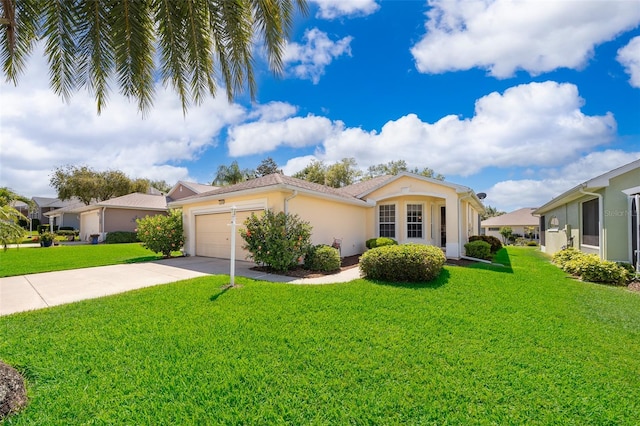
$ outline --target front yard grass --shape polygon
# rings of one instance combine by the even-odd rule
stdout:
[[[145,248],[139,243],[125,244],[72,245],[68,246],[64,245],[52,247],[27,247],[8,249],[6,251],[0,250],[0,277],[5,277],[35,273],[65,270],[125,263],[139,262],[159,259],[163,257]]]
[[[221,290],[228,276],[205,277],[29,313],[0,317],[0,359],[13,365],[27,377],[30,402],[25,411],[4,423],[14,425],[129,424],[534,424],[626,425],[637,424],[640,402],[636,390],[640,388],[640,295],[627,290],[580,282],[569,278],[533,248],[507,248],[496,259],[507,266],[446,267],[436,281],[426,284],[392,285],[361,280],[342,285],[302,286],[236,279],[243,287]]]

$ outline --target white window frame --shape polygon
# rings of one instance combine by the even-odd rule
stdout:
[[[399,211],[397,203],[382,203],[384,204],[379,204],[376,210],[377,215],[376,216],[376,233],[378,237],[381,237],[380,233],[380,229],[381,225],[386,224],[393,224],[394,236],[387,238],[392,238],[398,241],[398,217]],[[393,206],[394,210],[394,222],[383,222],[379,219],[381,219],[381,211],[383,206]]]
[[[425,240],[425,207],[424,203],[414,202],[407,202],[405,205],[405,224],[406,236],[407,240]],[[420,222],[409,222],[409,210],[410,206],[420,206],[422,219]],[[410,225],[414,225],[419,224],[420,226],[420,231],[421,237],[415,237],[409,236],[410,231],[409,228]]]

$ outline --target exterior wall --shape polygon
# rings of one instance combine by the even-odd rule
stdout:
[[[180,185],[176,190],[176,191],[171,194],[171,199],[176,200],[177,200],[188,197],[189,196],[196,195],[197,193],[188,188],[183,185]]]
[[[100,234],[100,223],[101,213],[100,209],[90,210],[91,211],[82,212],[80,215],[80,233],[79,237],[81,241],[88,241],[91,234]]]
[[[551,255],[559,251],[564,247],[571,247],[580,248],[580,227],[581,223],[580,216],[580,203],[587,200],[587,197],[564,205],[545,213],[545,221],[546,225],[545,238],[545,245],[541,247],[541,251]],[[594,250],[583,246],[583,251],[591,253]],[[558,223],[556,226],[552,224],[553,217],[557,219]],[[569,225],[569,230],[566,225]]]
[[[123,209],[107,208],[104,214],[104,228],[103,232],[109,232],[124,231],[133,232],[137,227],[136,219],[143,218],[149,216],[154,216],[160,214],[165,215],[168,213],[154,210],[141,210]]]
[[[631,234],[630,230],[631,216],[629,197],[621,191],[631,188],[636,187],[640,184],[640,169],[636,169],[624,174],[610,180],[609,186],[604,189],[604,215],[603,219],[604,225],[603,229],[605,245],[604,255],[607,260],[631,262],[632,258],[630,249],[631,245]]]
[[[350,205],[300,194],[289,201],[289,212],[299,215],[301,219],[309,222],[313,228],[312,233],[312,244],[324,244],[331,245],[336,238],[342,240],[341,247],[341,256],[347,256],[364,253],[367,233],[367,227],[366,212],[374,208]]]

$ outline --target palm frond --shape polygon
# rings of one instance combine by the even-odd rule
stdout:
[[[67,6],[63,0],[51,0],[44,3],[43,35],[46,39],[45,49],[50,69],[50,82],[55,93],[61,96],[67,102],[76,86],[75,78],[76,56],[76,47],[74,37],[77,21],[75,8]]]
[[[40,0],[22,0],[16,4],[16,0],[2,0],[0,3],[0,15],[5,21],[0,27],[0,35],[3,39],[0,43],[0,61],[7,80],[17,84],[19,76],[23,73],[28,56],[32,52],[38,37],[40,15],[39,10]]]

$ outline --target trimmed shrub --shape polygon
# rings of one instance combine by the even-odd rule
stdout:
[[[560,267],[564,269],[564,265],[569,261],[574,259],[585,255],[584,253],[572,247],[564,249],[553,254],[552,258],[552,262]]]
[[[75,230],[74,227],[66,226],[61,226],[63,227],[59,227],[59,231],[73,231]]]
[[[128,243],[132,243],[139,242],[139,240],[136,232],[122,231],[116,231],[108,233],[105,239],[105,243],[109,244]]]
[[[599,283],[603,283],[617,285],[624,285],[627,281],[628,273],[625,268],[618,266],[615,262],[599,259],[596,255],[594,259],[590,256],[587,256],[581,269],[581,280]]]
[[[464,244],[466,256],[471,257],[478,259],[491,259],[491,246],[488,242],[478,240]]]
[[[243,248],[251,253],[248,257],[258,264],[266,265],[277,271],[286,271],[297,266],[311,245],[310,241],[312,228],[309,223],[301,220],[298,215],[286,214],[282,212],[276,213],[268,209],[260,218],[253,213],[244,223],[245,228],[239,230],[245,242]]]
[[[170,257],[172,251],[180,250],[184,243],[182,215],[182,211],[178,210],[171,210],[168,215],[155,215],[136,220],[138,231],[138,238],[142,241],[144,246],[154,252],[160,253],[165,257]]]
[[[360,259],[360,269],[364,276],[369,279],[397,282],[421,282],[430,281],[438,277],[446,260],[444,253],[438,247],[414,244],[404,244],[379,247],[366,251]]]
[[[502,242],[497,238],[493,236],[481,235],[475,235],[470,237],[469,238],[469,242],[480,241],[484,241],[490,244],[491,248],[491,253],[495,254],[498,251],[503,248]]]
[[[309,248],[305,256],[304,263],[305,268],[313,271],[326,272],[334,272],[340,270],[341,262],[339,252],[336,248],[326,245],[317,245]]]
[[[393,245],[398,245],[397,241],[391,238],[385,237],[380,237],[378,238],[374,238],[367,240],[365,244],[368,249],[373,249],[373,248],[386,246]]]
[[[527,246],[536,247],[538,246],[538,243],[535,241],[531,240],[526,243]]]

